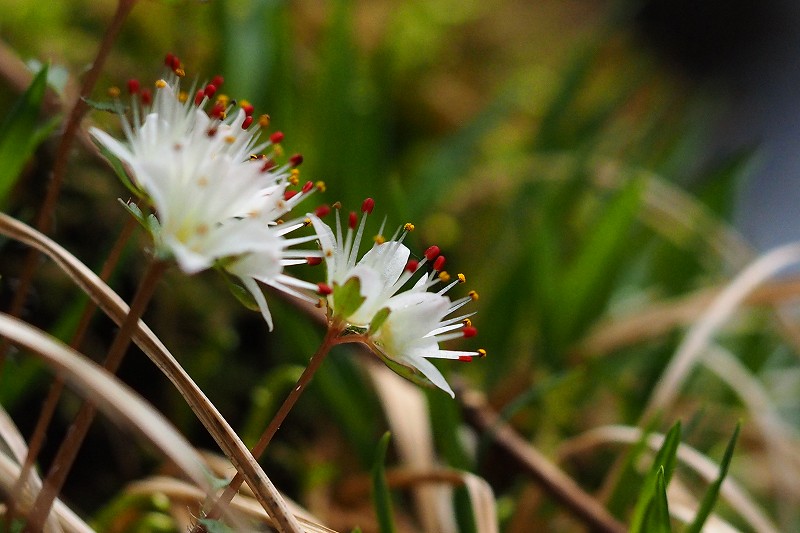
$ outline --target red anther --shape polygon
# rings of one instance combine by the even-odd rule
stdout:
[[[212,138],[216,135],[217,131],[218,131],[216,127],[211,127],[207,132],[207,136],[211,138]]]
[[[246,116],[243,122],[241,127],[245,130],[252,124],[253,120],[254,120],[252,116]]]
[[[224,82],[224,78],[220,75],[217,75],[212,79],[211,84],[212,85],[216,88],[220,87]]]
[[[280,131],[276,131],[270,135],[270,140],[273,144],[277,144],[281,142],[284,138],[284,134]]]
[[[284,199],[287,200],[291,199],[293,197],[298,194],[298,192],[293,190],[287,190],[285,191],[284,192]]]
[[[303,158],[302,154],[293,154],[289,159],[289,164],[293,167],[298,167],[303,162]]]
[[[329,214],[331,209],[327,204],[322,204],[316,208],[314,213],[317,217],[322,218]]]
[[[464,337],[467,338],[473,337],[478,334],[477,333],[477,329],[473,326],[468,326],[463,328],[462,332]]]
[[[472,362],[473,358],[472,356],[466,355],[461,355],[463,356],[459,356],[458,359],[459,361],[468,362]]]
[[[217,101],[209,114],[210,118],[222,118],[225,112],[225,108],[223,104]]]
[[[357,224],[357,215],[356,213],[351,211],[349,214],[348,220],[348,224],[351,229],[355,229],[355,228]]]
[[[140,90],[140,82],[136,79],[130,79],[127,83],[127,87],[130,94],[138,94]]]
[[[438,246],[432,245],[434,246],[430,246],[424,253],[424,257],[425,256],[427,260],[431,261],[438,257],[440,253],[440,249]]]
[[[172,53],[167,53],[165,59],[165,65],[169,68],[174,72],[180,68],[180,59]]]
[[[261,169],[262,172],[267,172],[274,169],[277,166],[275,162],[271,158],[267,158],[264,163]]]
[[[212,84],[208,84],[204,89],[204,95],[210,98],[215,94],[217,90],[216,86]]]
[[[362,203],[361,209],[363,213],[371,214],[373,210],[375,205],[375,201],[371,198],[366,198]]]
[[[147,90],[146,88],[141,90],[140,98],[143,105],[150,105],[152,102],[152,93],[148,88]]]
[[[249,118],[254,112],[254,106],[251,104],[247,103],[242,105],[241,108]]]
[[[311,191],[314,187],[314,185],[310,180],[303,185],[302,189],[301,189],[303,193],[307,193]]]
[[[434,271],[442,271],[443,268],[446,261],[445,256],[441,255],[439,255],[434,262],[433,267]]]
[[[330,286],[324,283],[318,283],[317,285],[319,294],[324,296],[332,294],[332,290]]]
[[[320,257],[307,257],[306,260],[308,265],[312,266],[316,266],[322,263],[322,258]]]
[[[412,273],[416,271],[418,267],[419,263],[418,261],[414,259],[410,259],[407,263],[405,267],[405,270]]]
[[[202,103],[205,96],[204,91],[201,89],[197,91],[194,101],[195,105],[200,106]]]

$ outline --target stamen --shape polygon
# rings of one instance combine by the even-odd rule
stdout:
[[[277,144],[281,142],[284,138],[284,134],[280,131],[277,131],[272,134],[271,134],[269,138],[270,140],[273,144]]]
[[[385,237],[383,235],[379,234],[373,237],[373,240],[376,244],[380,245],[385,243],[386,241]]]
[[[200,106],[202,103],[205,97],[204,92],[201,88],[200,90],[198,90],[195,96],[194,102],[196,106]]]
[[[108,94],[111,98],[115,99],[120,97],[121,92],[119,88],[115,86],[113,86],[108,89]]]
[[[479,295],[476,291],[472,290],[468,292],[468,296],[474,301],[476,301],[479,299]]]
[[[303,158],[302,154],[294,154],[289,158],[289,162],[290,166],[295,167],[299,166],[303,162]]]
[[[308,181],[301,189],[303,193],[307,193],[311,191],[313,189],[314,185],[311,181]]]
[[[205,86],[204,91],[204,95],[210,98],[215,94],[217,90],[216,86],[212,84],[209,84]]]
[[[245,112],[246,116],[250,117],[252,115],[254,111],[254,107],[249,101],[245,100],[241,100],[239,103],[241,109]]]
[[[484,358],[487,356],[487,352],[486,350],[481,348],[477,350],[478,354],[480,358]]]
[[[296,191],[291,190],[287,190],[285,191],[284,192],[284,199],[288,201],[290,199],[299,193]]]
[[[451,279],[450,274],[445,271],[440,271],[438,275],[438,277],[442,282],[447,283]]]
[[[465,275],[463,273],[459,273],[457,276],[459,281],[459,283],[465,283],[466,281]]]
[[[446,259],[444,255],[439,255],[434,262],[433,266],[433,270],[438,271],[442,271],[446,261]]]
[[[221,75],[217,75],[212,79],[211,84],[214,86],[218,88],[219,87],[224,83],[224,79]]]
[[[412,232],[415,230],[415,226],[414,224],[409,222],[404,224],[403,229],[408,232]]]
[[[148,89],[143,89],[140,96],[142,104],[146,106],[150,105],[152,102],[152,92]]]
[[[322,263],[322,258],[320,257],[307,257],[306,260],[307,264],[311,266],[316,266]]]
[[[477,328],[476,328],[472,326],[467,326],[462,330],[464,338],[469,338],[473,337],[478,334],[477,333]]]
[[[127,82],[127,86],[129,94],[134,95],[134,94],[138,94],[140,90],[140,84],[138,80],[136,79],[131,79]]]
[[[458,360],[464,362],[472,362],[473,358],[472,356],[467,355],[463,355],[458,357]]]
[[[188,93],[185,91],[180,91],[178,95],[178,99],[180,103],[185,103],[188,99]]]
[[[356,213],[351,211],[349,214],[348,219],[348,225],[350,229],[354,229],[357,225],[357,217]]]
[[[462,322],[466,328],[472,326],[472,323],[470,319],[469,318],[465,318]]]
[[[342,205],[340,201],[336,201],[332,206],[334,209],[339,210],[342,208]]]
[[[371,214],[374,208],[375,204],[375,203],[374,199],[370,198],[366,198],[362,203],[361,210],[364,213]]]
[[[326,215],[330,213],[330,207],[326,204],[322,204],[316,208],[314,213],[318,218],[322,218],[326,216]]]
[[[416,271],[418,267],[419,263],[417,260],[412,259],[407,262],[407,263],[405,267],[405,270],[412,273]]]
[[[330,286],[324,283],[319,283],[317,284],[318,292],[319,294],[325,296],[332,294],[332,290]]]
[[[270,122],[270,116],[267,114],[263,114],[259,116],[258,124],[259,122],[259,127],[263,128],[267,128],[269,126]]]
[[[326,184],[325,182],[320,180],[315,183],[315,186],[317,190],[323,193],[326,191]]]
[[[425,258],[430,261],[434,260],[435,258],[439,256],[440,252],[440,248],[439,247],[434,245],[434,246],[429,247],[424,253]]]
[[[246,116],[242,124],[241,129],[245,130],[250,127],[254,120],[252,116]]]

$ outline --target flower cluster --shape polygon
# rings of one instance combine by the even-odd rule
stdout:
[[[278,225],[279,220],[311,192],[325,186],[308,182],[300,187],[297,166],[303,161],[300,155],[291,156],[282,164],[282,132],[274,132],[262,141],[262,133],[269,125],[268,114],[254,119],[254,106],[243,100],[237,102],[218,92],[224,80],[218,75],[211,82],[191,93],[181,91],[180,81],[184,74],[179,59],[170,54],[166,57],[167,76],[155,82],[155,94],[135,80],[129,81],[130,107],[128,114],[121,113],[126,141],[121,142],[98,128],[91,128],[90,133],[106,155],[122,164],[127,183],[134,193],[153,209],[153,215],[144,216],[137,204],[129,203],[128,208],[152,234],[157,256],[174,259],[184,272],[191,274],[217,265],[240,279],[254,298],[271,330],[272,318],[256,280],[279,289],[299,294],[295,289],[315,289],[314,285],[283,274],[283,266],[305,262],[317,252],[308,250],[296,250],[291,247],[312,240],[313,236],[289,239],[285,236],[306,223],[302,220],[291,220]],[[123,111],[119,90],[113,90],[118,110]]]
[[[349,213],[346,233],[342,227],[341,218],[337,209],[335,231],[318,217],[309,215],[318,236],[327,268],[327,283],[321,286],[321,292],[327,295],[327,304],[332,320],[346,323],[348,327],[362,334],[370,347],[390,368],[414,381],[429,382],[453,396],[453,391],[438,370],[428,359],[435,358],[469,361],[476,356],[485,356],[485,350],[457,351],[439,349],[439,342],[477,335],[477,330],[469,319],[474,313],[451,316],[469,302],[478,299],[478,293],[470,290],[469,295],[452,301],[447,295],[452,287],[467,280],[461,273],[453,280],[444,269],[445,257],[437,246],[428,247],[420,260],[410,258],[412,253],[403,243],[408,233],[414,229],[413,224],[405,224],[387,241],[379,231],[370,250],[357,260],[367,218],[374,208],[374,201],[369,197],[363,203],[360,223],[355,212]],[[425,275],[425,263],[432,263],[432,270]],[[443,283],[444,287],[435,292],[427,290]]]
[[[406,223],[390,240],[377,236],[371,249],[359,258],[359,249],[374,201],[368,198],[362,205],[362,217],[350,212],[345,232],[337,205],[335,231],[322,220],[331,208],[323,205],[312,214],[288,220],[281,219],[314,190],[324,189],[322,182],[300,184],[298,167],[302,161],[300,154],[286,158],[281,147],[282,132],[267,133],[269,115],[254,116],[254,106],[243,100],[235,101],[219,92],[224,80],[218,76],[209,83],[185,92],[180,88],[184,72],[179,59],[170,53],[166,58],[167,75],[155,83],[154,91],[133,80],[128,83],[130,105],[125,110],[119,89],[113,92],[126,140],[120,141],[96,127],[89,132],[140,202],[125,205],[152,235],[156,256],[173,260],[188,275],[213,267],[238,278],[272,329],[272,317],[258,282],[316,303],[314,295],[325,295],[331,324],[347,334],[354,333],[394,370],[414,380],[432,384],[453,395],[453,391],[429,358],[469,360],[486,352],[441,350],[439,342],[477,334],[469,319],[473,313],[451,316],[477,296],[476,292],[452,301],[447,295],[450,288],[466,280],[461,273],[454,280],[443,270],[445,259],[436,245],[427,249],[421,259],[414,259],[404,240],[414,226]],[[283,271],[287,265],[326,262],[327,282],[316,284],[294,278]],[[290,238],[291,232],[310,224],[316,234]],[[320,249],[306,249],[297,247],[316,239]]]

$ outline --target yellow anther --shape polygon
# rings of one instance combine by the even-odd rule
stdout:
[[[288,181],[291,184],[296,186],[299,182],[299,179],[297,175],[292,174],[292,175],[289,176]]]
[[[463,273],[459,273],[457,276],[459,281],[459,283],[464,283],[466,282],[466,278],[464,274]]]
[[[159,89],[162,89],[166,87],[167,86],[167,82],[165,80],[161,79],[160,79],[155,82],[155,87]]]
[[[481,348],[477,350],[478,354],[480,358],[484,358],[488,355],[487,354],[486,350]]]
[[[324,251],[325,255],[325,256],[329,258],[334,256],[333,250],[329,249]]]
[[[342,208],[342,205],[340,201],[337,201],[332,204],[332,206],[333,208],[338,210]]]
[[[275,154],[276,157],[282,157],[284,153],[284,151],[281,145],[278,144],[273,146],[273,150]]]
[[[233,144],[236,140],[236,137],[231,135],[224,137],[225,142],[229,144]]]
[[[267,114],[261,114],[258,120],[258,123],[261,128],[265,128],[269,126],[270,122],[270,116]]]
[[[311,224],[312,222],[310,218],[306,217],[303,221],[304,225],[307,226]]]
[[[450,280],[450,275],[446,271],[442,271],[440,272],[439,272],[438,276],[440,280],[446,283],[447,282]]]
[[[174,72],[177,76],[182,78],[183,77],[185,76],[185,71],[183,68],[179,67],[174,70]]]
[[[238,101],[239,107],[243,108],[247,106],[251,105],[249,101],[244,99]]]
[[[377,244],[380,245],[385,243],[386,241],[385,237],[382,235],[378,234],[373,237],[373,241]]]
[[[479,295],[476,291],[472,290],[470,291],[469,291],[468,295],[473,301],[477,301],[479,299]]]
[[[299,177],[300,173],[300,170],[296,168],[293,168],[290,172],[291,175],[297,177]]]
[[[185,103],[188,99],[188,93],[185,91],[180,91],[178,97],[178,98],[181,103]]]
[[[108,89],[108,95],[113,98],[117,98],[120,96],[121,92],[119,88],[115,86],[113,86]]]
[[[469,318],[465,318],[462,322],[465,327],[471,327],[472,325],[472,323],[470,319]]]
[[[225,107],[227,107],[230,102],[230,98],[226,95],[225,94],[221,94],[216,98],[216,103],[220,104]]]
[[[249,156],[249,160],[254,161],[260,159],[260,156],[256,154],[252,154]]]
[[[325,182],[320,180],[315,183],[315,187],[318,191],[323,192],[327,191],[326,190],[326,186]]]
[[[275,221],[276,225],[279,225],[284,223],[284,220],[282,219],[278,219]]]
[[[414,224],[409,222],[410,223],[405,223],[403,227],[405,231],[409,232],[413,232],[415,228]]]

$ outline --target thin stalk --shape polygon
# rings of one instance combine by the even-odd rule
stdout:
[[[71,110],[57,149],[51,179],[47,189],[45,198],[38,212],[35,226],[40,232],[48,234],[52,225],[53,215],[65,176],[71,151],[83,117],[88,110],[88,106],[84,100],[91,94],[98,80],[112,47],[120,32],[127,17],[137,0],[119,0],[116,11],[102,40],[94,61],[85,76],[78,96]],[[35,249],[31,249],[26,256],[17,289],[8,314],[15,317],[20,315],[29,291],[37,265],[38,253]],[[2,369],[9,344],[4,340],[0,345],[0,372]]]
[[[342,327],[335,323],[330,325],[321,344],[310,360],[297,382],[251,451],[255,460],[259,459],[284,421],[327,356],[333,346],[342,343],[343,339],[339,337],[342,331]],[[242,474],[237,472],[221,495],[207,514],[206,518],[214,520],[219,519],[223,511],[237,493],[244,480]],[[203,526],[198,524],[192,529],[191,533],[199,533],[205,530]]]
[[[60,491],[73,464],[82,443],[95,416],[96,408],[91,402],[87,401],[81,407],[57,453],[31,510],[24,533],[32,533],[40,531],[54,500]],[[123,322],[108,352],[104,365],[109,372],[114,373],[118,369],[131,342],[132,335],[153,294],[168,264],[156,258],[149,266],[134,297],[128,314]]]
[[[41,449],[46,435],[46,431],[51,422],[65,385],[64,378],[56,377],[51,385],[28,445],[28,451],[21,467],[20,473],[11,492],[11,497],[9,501],[8,515],[12,517],[15,513],[14,503],[18,499]],[[104,281],[108,280],[116,267],[131,235],[137,224],[135,219],[129,217],[101,269],[100,278]],[[70,344],[71,349],[79,350],[97,306],[90,298],[86,304]]]

